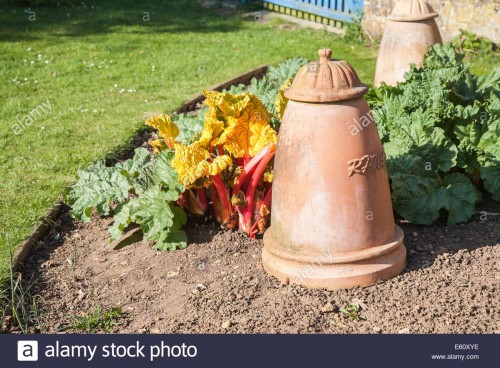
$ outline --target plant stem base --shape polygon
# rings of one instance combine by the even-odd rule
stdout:
[[[406,249],[403,243],[402,231],[396,225],[397,233],[397,238],[395,246],[384,245],[367,250],[359,251],[360,257],[356,257],[354,252],[350,252],[349,257],[337,257],[342,253],[332,254],[331,262],[304,262],[276,255],[273,250],[280,249],[279,245],[274,241],[272,234],[272,227],[265,232],[264,239],[264,247],[262,253],[262,264],[267,273],[277,278],[284,284],[298,284],[310,288],[319,288],[331,290],[351,288],[359,286],[366,287],[393,278],[402,272],[406,265]],[[376,250],[390,248],[390,252],[384,253]],[[367,258],[367,251],[371,254]]]

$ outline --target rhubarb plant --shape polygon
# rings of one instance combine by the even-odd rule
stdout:
[[[231,229],[238,228],[253,237],[257,233],[263,233],[269,220],[272,194],[272,161],[276,148],[277,134],[270,124],[272,115],[257,96],[247,92],[233,94],[229,92],[205,91],[205,104],[207,108],[203,129],[189,145],[178,141],[180,131],[171,115],[152,116],[146,123],[156,129],[160,138],[149,143],[160,153],[164,149],[173,149],[174,155],[171,164],[177,173],[179,182],[187,189],[180,198],[181,205],[192,213],[201,215],[208,212],[210,201],[216,219],[225,227]]]
[[[241,85],[231,87],[230,91],[216,92],[205,92],[206,104],[196,113],[152,116],[146,123],[156,130],[157,138],[149,141],[153,154],[144,148],[136,149],[131,159],[109,166],[100,161],[89,168],[78,170],[78,181],[67,189],[64,195],[65,202],[71,207],[73,217],[84,222],[90,221],[93,213],[114,217],[109,230],[111,240],[121,239],[124,232],[140,226],[146,240],[154,241],[157,249],[170,250],[187,247],[187,237],[181,228],[187,221],[185,210],[196,215],[205,215],[210,212],[227,228],[233,229],[240,228],[251,236],[264,231],[269,222],[272,194],[272,162],[276,147],[277,135],[276,130],[287,102],[283,89],[291,83],[291,78],[307,60],[294,58],[276,67],[270,67],[267,76],[261,79],[253,78],[249,86]]]
[[[482,192],[489,192],[495,200],[500,200],[500,68],[493,69],[489,75],[477,77],[470,72],[470,65],[463,63],[463,54],[458,54],[450,44],[444,46],[436,45],[430,47],[421,68],[413,65],[405,77],[405,81],[394,87],[384,86],[372,89],[368,97],[388,157],[387,164],[391,184],[393,205],[396,211],[408,221],[419,224],[431,224],[445,212],[448,225],[468,221],[476,210],[476,204],[482,199]]]

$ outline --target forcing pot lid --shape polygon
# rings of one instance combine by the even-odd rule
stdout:
[[[294,101],[311,102],[331,102],[351,99],[361,97],[368,91],[368,87],[361,82],[358,76],[350,64],[342,60],[331,59],[332,49],[320,49],[318,53],[320,60],[306,64],[297,73],[290,88],[286,89],[284,93],[287,98]]]
[[[439,16],[434,10],[430,3],[426,0],[401,0],[397,2],[388,18],[393,21],[409,22],[420,21],[435,18]]]

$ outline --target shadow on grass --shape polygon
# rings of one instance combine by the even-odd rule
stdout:
[[[105,1],[96,1],[82,2],[77,6],[45,7],[34,7],[30,8],[13,5],[4,6],[0,11],[0,41],[23,41],[41,39],[48,35],[56,37],[77,37],[115,32],[127,27],[121,32],[135,34],[158,33],[178,33],[189,32],[194,33],[229,32],[238,30],[244,21],[241,17],[226,16],[232,14],[238,14],[223,8],[214,7],[209,10],[202,7],[194,0],[144,0],[137,2],[130,0],[126,1],[109,0]]]

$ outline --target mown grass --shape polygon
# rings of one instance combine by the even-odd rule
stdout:
[[[0,151],[0,225],[13,244],[19,244],[30,232],[33,226],[53,204],[67,185],[74,181],[77,169],[113,152],[125,144],[143,124],[144,116],[152,112],[171,111],[192,95],[207,87],[259,65],[277,63],[290,57],[299,56],[314,59],[318,48],[332,47],[335,57],[348,59],[364,82],[372,83],[377,49],[345,42],[341,37],[321,31],[283,27],[278,22],[267,24],[237,15],[225,16],[203,9],[193,0],[130,1],[87,1],[76,7],[32,8],[36,19],[24,8],[8,6],[0,9]],[[30,126],[20,130],[15,126],[42,103],[51,106],[38,114]],[[475,71],[486,72],[492,68],[492,58],[487,56],[474,64]],[[3,236],[0,240],[0,262],[7,263],[6,241]]]

